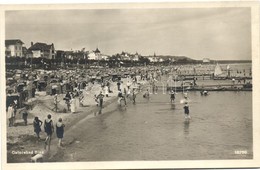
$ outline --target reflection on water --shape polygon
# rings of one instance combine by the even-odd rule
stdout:
[[[118,105],[118,111],[121,113],[126,112],[126,108],[127,110],[126,106],[122,106]]]
[[[171,109],[174,110],[175,110],[176,106],[175,108],[175,103],[172,103],[171,105]]]
[[[189,135],[189,131],[190,121],[189,120],[185,120],[184,123],[184,135]]]
[[[97,120],[98,124],[100,127],[100,129],[106,129],[107,127],[107,125],[104,117],[99,117]]]

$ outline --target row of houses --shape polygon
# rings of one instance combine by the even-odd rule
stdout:
[[[24,43],[19,39],[12,39],[10,40],[5,40],[5,55],[8,57],[18,57],[35,58],[39,58],[41,57],[49,59],[54,59],[55,57],[55,51],[54,44],[38,43],[40,42],[35,43],[31,42],[31,46],[27,49],[28,48],[24,47]]]
[[[111,56],[106,55],[101,53],[97,46],[96,50],[87,51],[86,52],[84,47],[82,50],[72,51],[74,50],[67,51],[59,50],[55,50],[54,44],[48,44],[39,42],[35,43],[31,42],[31,46],[27,49],[24,45],[24,43],[19,39],[12,39],[10,40],[6,40],[5,43],[5,53],[7,57],[15,57],[36,58],[40,58],[40,57],[48,59],[79,59],[98,60],[104,60],[115,59],[123,61],[139,61],[140,57],[142,57],[141,55],[136,52],[135,54],[128,53],[123,51],[119,54],[118,54]],[[152,62],[162,62],[165,60],[161,57],[157,57],[155,52],[153,56],[149,56],[145,57],[147,58]]]

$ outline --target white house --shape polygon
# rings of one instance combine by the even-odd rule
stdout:
[[[46,43],[40,43],[38,42],[34,44],[33,43],[32,41],[31,46],[32,47],[28,48],[29,55],[33,55],[29,57],[37,58],[41,57],[49,59],[54,59],[55,57],[55,53],[54,44],[47,45]]]
[[[208,58],[203,58],[203,63],[210,63],[210,59]]]
[[[158,62],[158,58],[153,56],[152,57],[148,57],[148,58],[150,61],[151,62]]]
[[[132,57],[133,62],[134,61],[139,61],[139,55],[136,51],[136,55],[135,53]]]
[[[88,54],[88,59],[91,60],[103,60],[101,59],[107,60],[107,56],[102,54],[101,53],[99,49],[97,47],[96,50],[90,51]]]
[[[160,58],[156,61],[163,62],[165,60],[162,58]]]
[[[19,39],[12,39],[10,40],[5,40],[5,53],[7,57],[23,57],[23,47],[22,47],[24,43]]]
[[[131,60],[130,54],[126,52],[123,51],[120,56],[121,56],[121,60],[127,61]]]
[[[88,59],[91,60],[97,60],[97,57],[95,53],[93,52],[95,51],[90,51],[88,54]]]

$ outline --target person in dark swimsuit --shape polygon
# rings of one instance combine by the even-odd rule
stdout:
[[[36,133],[38,139],[40,139],[40,135],[39,134],[41,131],[41,126],[43,123],[41,120],[40,121],[38,117],[35,117],[33,124],[34,128],[34,132]]]
[[[54,128],[52,118],[51,120],[51,116],[50,113],[47,117],[47,118],[44,122],[44,129],[47,135],[46,139],[45,140],[45,150],[47,145],[48,145],[49,150],[50,148],[51,138],[53,131],[54,133]]]
[[[170,96],[170,97],[171,102],[172,104],[175,99],[175,93],[172,89]]]
[[[184,109],[185,119],[191,119],[190,115],[189,114],[189,107],[188,102],[185,102],[185,106],[183,107]]]
[[[56,125],[56,133],[58,140],[58,147],[61,147],[62,145],[62,141],[64,133],[64,128],[65,126],[62,122],[62,118],[59,118],[59,119]]]

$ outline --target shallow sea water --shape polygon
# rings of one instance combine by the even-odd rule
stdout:
[[[83,120],[65,133],[64,140],[66,144],[66,136],[74,137],[77,142],[67,145],[63,156],[59,161],[113,161],[156,160],[211,160],[234,159],[253,159],[252,128],[252,92],[212,92],[207,96],[201,96],[199,92],[189,92],[190,104],[190,114],[192,118],[189,122],[184,120],[183,104],[179,101],[184,98],[181,92],[177,94],[174,104],[170,104],[170,96],[159,91],[158,94],[150,94],[151,98],[148,100],[139,95],[136,100],[138,102],[134,105],[129,101],[127,108],[118,107],[117,103],[112,104],[103,110],[101,115],[93,116],[89,119]],[[237,151],[246,151],[248,154],[237,154]]]

